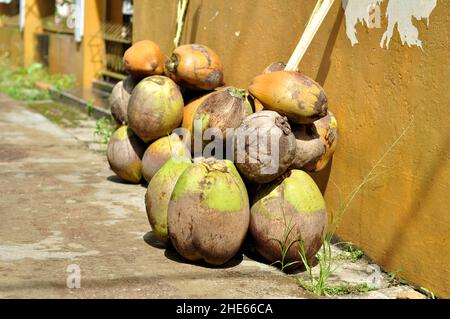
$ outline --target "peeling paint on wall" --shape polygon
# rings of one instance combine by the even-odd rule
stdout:
[[[437,0],[388,0],[386,15],[388,22],[386,30],[383,35],[379,46],[389,48],[389,44],[394,32],[394,28],[396,25],[403,45],[406,44],[410,47],[414,45],[422,48],[422,42],[419,38],[419,33],[412,21],[414,17],[416,20],[427,19],[428,26],[430,16],[436,5]],[[345,11],[346,23],[346,33],[351,42],[352,46],[358,43],[356,28],[358,22],[365,24],[370,28],[373,20],[373,8],[378,6],[385,0],[343,0],[342,4]]]

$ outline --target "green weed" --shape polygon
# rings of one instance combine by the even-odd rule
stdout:
[[[86,109],[88,116],[91,116],[93,114],[94,108],[94,101],[92,100],[88,100],[90,101],[87,101],[86,105]]]
[[[402,271],[402,269],[398,269],[387,273],[387,277],[388,281],[392,286],[396,286],[402,284],[408,284],[408,283],[405,279],[400,276],[400,274]]]
[[[322,247],[320,251],[316,254],[317,262],[318,260],[319,271],[318,275],[314,275],[312,267],[309,262],[304,247],[303,241],[300,242],[300,246],[299,253],[301,259],[306,269],[308,276],[308,281],[304,281],[302,278],[297,278],[297,282],[306,290],[318,295],[324,295],[330,288],[327,283],[329,277],[334,273],[337,268],[334,264],[332,256],[331,247],[331,238],[328,234],[323,241]]]
[[[436,297],[434,293],[428,289],[424,287],[420,287],[420,290],[426,294],[429,299],[436,299]]]
[[[106,144],[110,141],[109,140],[115,129],[114,125],[111,122],[107,117],[102,117],[96,121],[95,129],[94,134],[95,136],[99,136],[101,139],[102,143]]]
[[[43,88],[39,88],[36,84],[39,82],[48,84],[57,89],[67,89],[73,87],[75,84],[75,79],[73,75],[64,75],[60,74],[56,75],[50,75],[42,64],[36,63],[24,68],[15,67],[11,67],[7,59],[3,57],[0,60],[0,92],[4,93],[16,99],[25,101],[48,100],[51,98],[48,90]]]
[[[300,261],[288,262],[286,260],[287,254],[290,249],[295,243],[299,242],[300,239],[296,238],[289,240],[291,234],[294,229],[295,225],[292,225],[292,218],[287,224],[284,208],[282,206],[281,208],[283,211],[284,231],[282,240],[277,239],[272,237],[272,240],[276,241],[279,247],[281,255],[281,259],[274,262],[272,265],[279,265],[281,270],[283,272],[291,266],[300,263]]]

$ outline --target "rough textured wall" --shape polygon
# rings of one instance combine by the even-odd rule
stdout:
[[[431,14],[429,28],[424,21],[412,20],[418,28],[424,48],[402,46],[398,33],[395,29],[388,50],[380,48],[380,41],[387,26],[385,15],[381,17],[381,28],[369,29],[357,23],[356,30],[359,43],[353,47],[346,34],[344,13],[340,1],[336,2],[300,65],[301,70],[323,85],[328,95],[330,108],[335,112],[340,126],[340,140],[331,168],[316,176],[325,192],[329,211],[337,208],[340,196],[345,198],[363,179],[405,128],[410,127],[406,134],[390,152],[375,171],[376,177],[364,186],[348,207],[339,230],[339,236],[362,247],[366,253],[388,271],[402,269],[401,275],[414,283],[432,290],[438,295],[450,297],[450,204],[448,193],[450,181],[450,85],[447,78],[450,73],[449,18],[450,2],[441,0]],[[220,54],[224,61],[226,83],[246,87],[254,76],[272,61],[289,59],[316,1],[278,0],[228,0],[191,0],[182,43],[195,42],[210,46]],[[135,0],[134,40],[151,39],[159,43],[166,54],[170,54],[175,30],[176,1],[153,1]],[[386,10],[386,0],[382,5],[382,13]]]

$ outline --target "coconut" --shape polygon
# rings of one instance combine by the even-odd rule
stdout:
[[[136,84],[136,82],[130,77],[128,77],[124,80],[119,82],[114,86],[108,101],[110,106],[111,114],[118,126],[127,124],[127,115],[128,103],[132,92]]]
[[[184,121],[183,126],[193,133],[192,138],[202,138],[202,144],[206,145],[209,141],[203,141],[205,131],[209,129],[216,129],[219,135],[214,137],[222,144],[227,139],[228,129],[234,129],[240,126],[245,117],[253,113],[252,107],[247,98],[247,93],[242,89],[238,89],[234,87],[225,87],[216,90],[205,97],[200,98],[200,103],[193,102],[187,110],[192,114],[187,116],[186,121]]]
[[[126,126],[122,126],[114,132],[110,139],[107,149],[107,157],[110,167],[120,178],[133,183],[139,183],[142,177],[141,171],[142,167],[141,159],[145,149],[145,147],[141,140],[133,133],[133,131]]]
[[[248,94],[248,100],[251,105],[253,111],[256,112],[262,111],[264,108],[264,107],[260,101],[256,98],[250,94]]]
[[[179,157],[173,157],[168,160],[154,176],[149,183],[145,197],[145,201],[147,214],[152,229],[158,238],[165,241],[168,237],[167,224],[167,213],[171,195],[178,179],[185,170],[185,169],[191,165],[191,161],[183,156]]]
[[[280,244],[287,249],[292,242],[293,244],[287,251],[284,261],[285,263],[301,261],[299,253],[302,241],[307,260],[311,262],[321,246],[327,227],[327,214],[324,200],[320,190],[308,174],[300,170],[292,170],[284,180],[275,182],[267,185],[266,189],[261,191],[251,208],[251,219],[249,231],[253,239],[256,251],[270,263],[282,260]]]
[[[211,90],[223,84],[223,66],[220,57],[211,49],[205,45],[195,44],[186,44],[176,48],[170,58],[166,61],[164,69],[165,74],[171,78],[181,86],[194,90]]]
[[[328,111],[328,115],[308,125],[303,125],[293,126],[293,132],[296,138],[296,155],[293,163],[291,167],[297,169],[301,169],[312,172],[322,170],[327,165],[335,150],[337,142],[337,123],[336,119],[331,111]]]
[[[181,122],[183,114],[183,99],[177,85],[170,79],[164,76],[151,76],[144,79],[136,86],[131,95],[128,107],[127,115],[130,128],[146,143],[171,133]]]
[[[268,73],[262,74],[254,78],[248,90],[254,96],[262,103],[265,109],[275,111],[282,115],[287,117],[292,123],[301,124],[311,123],[327,114],[327,98],[323,89],[320,85],[305,75],[301,73],[293,71],[276,71]]]
[[[236,165],[240,172],[249,180],[258,183],[267,183],[275,179],[285,172],[292,163],[295,157],[296,146],[295,139],[290,126],[286,118],[273,111],[265,111],[265,110],[253,114],[247,117],[236,131],[234,137],[234,152]]]
[[[148,40],[143,40],[135,43],[124,52],[123,60],[126,71],[135,79],[139,80],[145,77],[153,75],[159,75],[163,74],[164,68],[164,57],[158,45],[152,41]]]
[[[233,164],[227,160],[220,160],[209,158],[193,164],[185,170],[178,180],[172,193],[168,211],[168,232],[172,243],[180,255],[189,260],[194,261],[203,260],[212,265],[222,265],[231,259],[239,250],[246,236],[249,224],[249,207],[248,196],[243,182]]]
[[[148,147],[143,156],[142,161],[142,172],[143,176],[148,183],[159,169],[173,156],[182,156],[190,159],[190,153],[186,146],[177,134],[174,133],[169,136],[162,137],[155,141]]]

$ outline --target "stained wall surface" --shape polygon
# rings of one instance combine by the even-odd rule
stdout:
[[[419,286],[427,288],[444,297],[450,297],[450,196],[450,85],[448,79],[450,72],[449,21],[450,1],[438,1],[429,18],[429,27],[425,20],[410,19],[418,29],[423,49],[416,46],[404,46],[395,27],[388,49],[380,47],[380,41],[388,25],[386,14],[388,0],[381,3],[381,28],[370,28],[356,22],[356,33],[359,43],[353,46],[346,34],[345,14],[340,1],[336,1],[301,63],[300,70],[324,86],[329,99],[329,105],[336,115],[339,125],[339,144],[332,165],[316,177],[324,191],[329,211],[336,211],[340,203],[346,200],[375,166],[370,179],[353,198],[345,212],[338,231],[340,237],[360,247],[387,271],[401,270],[400,274]],[[225,80],[228,84],[246,88],[254,76],[274,61],[287,61],[304,29],[316,1],[280,0],[228,0],[190,0],[182,43],[200,43],[211,47],[222,57],[225,67]],[[172,40],[175,33],[176,1],[153,1],[135,0],[134,40],[149,39],[156,41],[168,56],[173,48]]]

